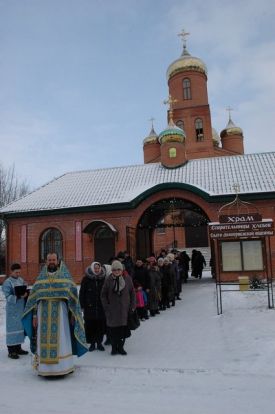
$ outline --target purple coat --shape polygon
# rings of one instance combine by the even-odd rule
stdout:
[[[128,314],[130,309],[135,309],[136,305],[136,299],[135,292],[132,280],[130,276],[126,275],[123,276],[125,281],[125,287],[121,290],[120,295],[113,291],[114,283],[113,275],[111,273],[105,280],[101,293],[101,299],[103,307],[105,312],[106,318],[106,322],[108,327],[113,327],[126,326],[127,324]]]

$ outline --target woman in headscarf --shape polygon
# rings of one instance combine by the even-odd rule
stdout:
[[[105,270],[99,262],[94,262],[85,270],[85,275],[81,283],[79,295],[80,304],[84,314],[85,331],[87,343],[90,343],[89,351],[94,351],[96,348],[101,351],[105,350],[104,346],[102,345],[103,337],[106,331],[106,322],[104,310],[100,298],[102,289],[105,279]]]
[[[111,354],[114,355],[119,354],[124,355],[128,354],[124,349],[125,338],[129,336],[129,332],[127,325],[128,316],[129,312],[135,310],[136,302],[135,292],[132,280],[130,276],[126,274],[123,274],[123,266],[121,262],[117,260],[114,260],[111,266],[112,273],[105,279],[101,294],[101,300],[105,311],[108,333],[112,346]]]

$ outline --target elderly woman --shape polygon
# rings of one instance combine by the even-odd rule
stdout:
[[[89,351],[94,351],[96,348],[101,351],[105,350],[102,344],[103,339],[106,329],[106,323],[104,310],[100,299],[102,287],[103,287],[105,279],[105,270],[99,262],[94,262],[86,269],[84,278],[82,280],[79,295],[80,304],[84,314],[85,331],[87,343],[90,343]]]
[[[160,313],[158,309],[159,309],[159,306],[161,298],[161,274],[157,265],[156,258],[152,256],[147,259],[147,260],[149,264],[148,266],[149,284],[149,288],[147,289],[148,297],[148,305],[150,313],[150,314],[153,318],[155,315]]]
[[[136,306],[136,301],[135,292],[132,280],[130,276],[126,274],[123,275],[123,266],[121,262],[117,260],[114,260],[111,267],[112,272],[106,279],[101,294],[101,299],[106,316],[107,327],[112,346],[111,354],[114,355],[118,354],[122,355],[126,355],[127,353],[124,349],[125,338],[128,336],[127,320],[129,311],[134,310]]]

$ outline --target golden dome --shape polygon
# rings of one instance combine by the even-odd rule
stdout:
[[[234,135],[238,135],[243,136],[243,132],[241,128],[236,126],[233,122],[231,118],[230,117],[227,125],[226,128],[221,131],[220,136],[222,138],[226,136]]]
[[[167,70],[167,80],[168,80],[174,75],[181,72],[188,71],[195,71],[203,73],[207,76],[207,68],[204,62],[200,59],[196,57],[191,56],[187,50],[184,46],[183,52],[180,58],[179,58],[172,63],[170,65]]]
[[[152,125],[152,128],[149,134],[143,141],[143,145],[154,143],[158,143],[158,136],[155,131]]]

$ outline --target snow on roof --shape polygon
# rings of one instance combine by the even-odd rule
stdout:
[[[3,213],[13,213],[94,206],[124,203],[130,202],[144,192],[160,184],[178,183],[191,185],[211,196],[220,196],[234,193],[233,185],[237,183],[240,188],[240,194],[275,192],[275,153],[251,154],[190,160],[184,165],[174,169],[168,169],[157,163],[74,172],[70,172],[65,174],[18,200],[11,203],[0,210]]]

